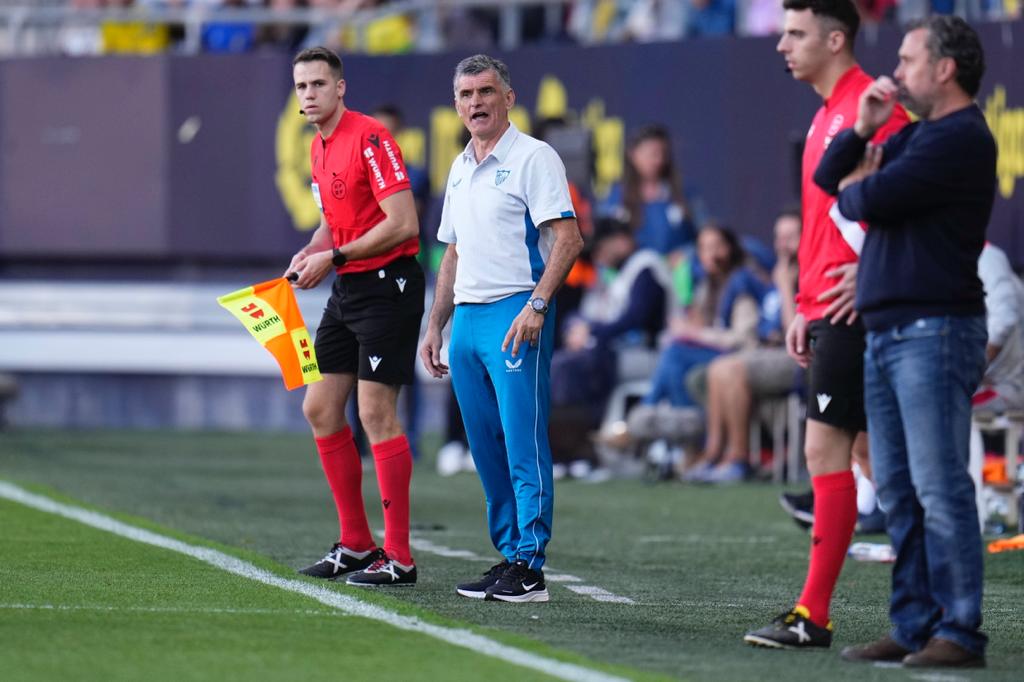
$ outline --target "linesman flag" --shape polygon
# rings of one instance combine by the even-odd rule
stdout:
[[[258,342],[272,354],[280,366],[286,388],[290,390],[321,380],[313,345],[291,287],[284,277],[261,283],[218,297],[218,303],[232,313],[246,328]]]

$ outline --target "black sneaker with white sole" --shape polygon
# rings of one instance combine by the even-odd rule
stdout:
[[[340,543],[336,543],[326,555],[314,564],[298,571],[300,574],[323,579],[336,579],[346,574],[366,568],[378,559],[378,555],[382,554],[382,550],[378,549],[356,552],[345,547]]]
[[[516,560],[510,564],[495,584],[486,589],[484,599],[491,601],[522,602],[549,602],[549,595],[545,585],[543,573],[529,568],[526,560]]]
[[[809,619],[807,610],[800,605],[792,610],[777,617],[766,627],[748,633],[743,637],[746,643],[759,647],[788,649],[822,647],[829,648],[832,642],[832,625],[830,621],[824,628],[816,624]]]
[[[813,490],[803,493],[789,493],[785,492],[780,495],[779,500],[780,504],[783,508],[793,519],[796,524],[802,529],[809,529],[813,526],[814,520],[814,495]]]
[[[390,558],[381,550],[378,559],[365,569],[350,574],[345,582],[349,585],[362,586],[392,586],[415,585],[417,578],[416,564],[404,565]]]
[[[470,598],[480,599],[484,599],[486,590],[490,587],[496,584],[511,564],[506,560],[503,561],[491,567],[488,571],[484,573],[482,578],[476,581],[461,583],[456,586],[456,591],[459,595]]]

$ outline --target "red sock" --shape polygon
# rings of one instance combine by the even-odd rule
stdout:
[[[322,465],[336,504],[340,529],[340,541],[346,548],[361,552],[375,547],[366,517],[362,495],[362,463],[350,429],[347,425],[343,430],[325,437],[315,439]]]
[[[404,565],[411,565],[413,561],[409,546],[409,491],[412,469],[412,458],[409,444],[405,434],[392,439],[371,445],[375,461],[378,484],[381,494],[385,527],[385,536],[384,549],[388,557]]]
[[[851,541],[857,518],[855,479],[851,470],[812,477],[811,481],[814,492],[814,521],[808,573],[802,594],[797,602],[808,610],[810,620],[824,628],[829,621],[829,604]]]

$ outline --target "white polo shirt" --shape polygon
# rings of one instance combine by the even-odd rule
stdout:
[[[557,154],[548,144],[522,133],[511,123],[491,153],[477,164],[471,143],[454,160],[449,174],[438,237],[439,241],[456,245],[458,261],[454,286],[454,303],[489,303],[523,291],[531,291],[540,278],[555,238],[547,222],[555,219],[575,217],[568,188],[564,166]]]

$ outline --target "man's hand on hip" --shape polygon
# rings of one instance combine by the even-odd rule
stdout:
[[[833,324],[840,324],[845,318],[847,325],[851,325],[857,320],[857,313],[854,309],[858,263],[852,262],[837,267],[825,273],[825,275],[839,280],[835,285],[818,296],[817,301],[822,303],[828,301],[832,301],[823,314]]]

